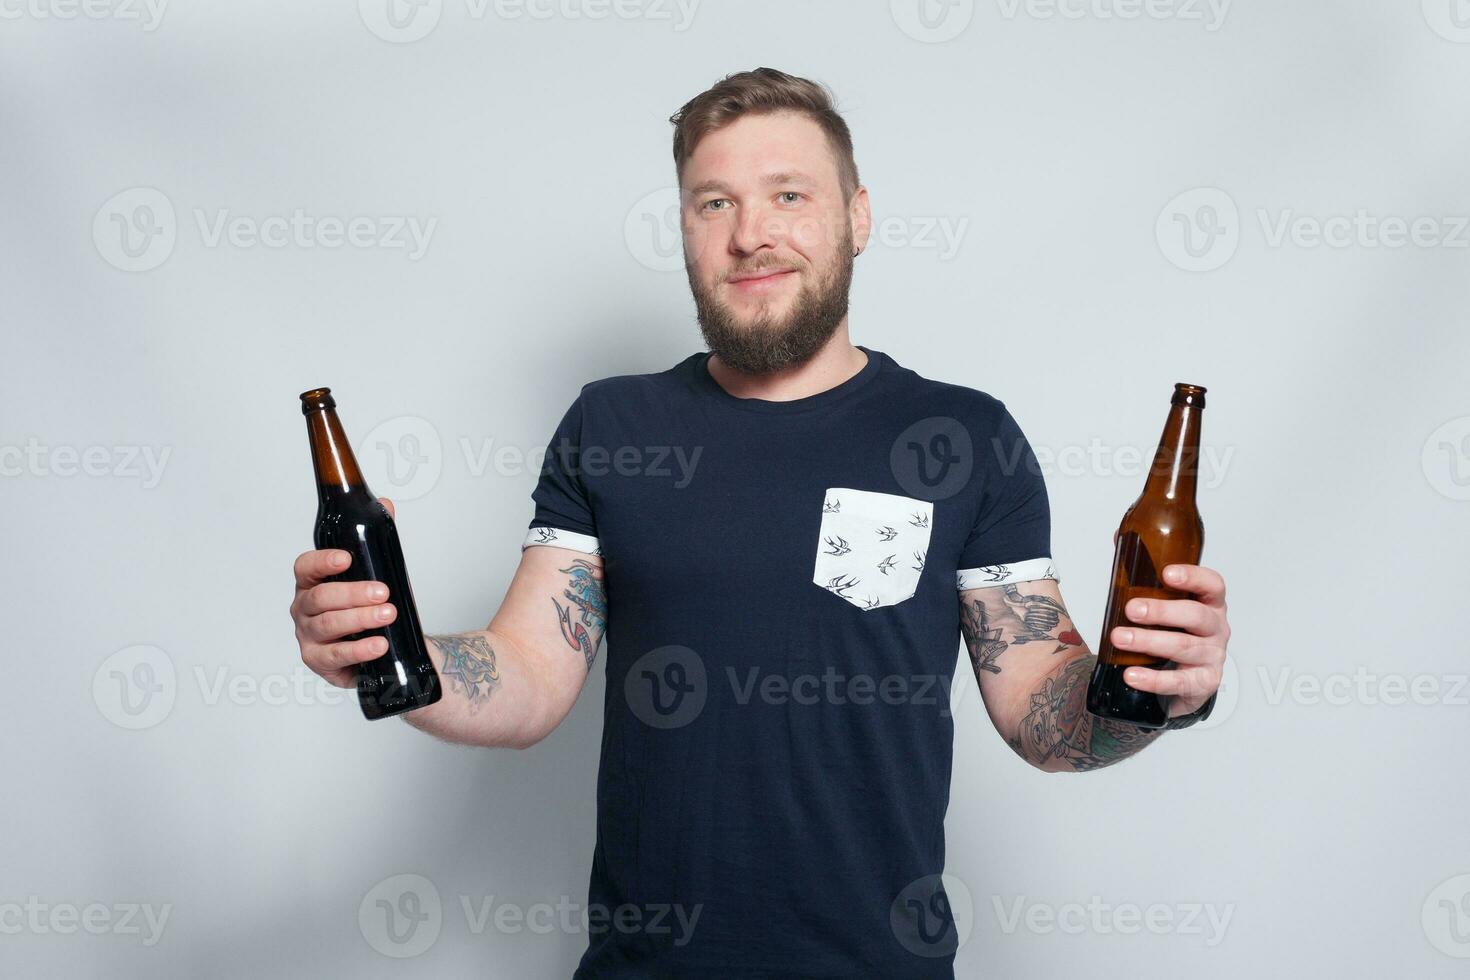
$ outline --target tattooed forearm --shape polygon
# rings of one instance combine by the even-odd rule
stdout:
[[[1078,634],[1053,582],[1037,580],[966,591],[961,595],[961,626],[970,657],[993,718],[1011,748],[1031,765],[1053,771],[1083,771],[1104,767],[1132,755],[1151,743],[1162,730],[1143,729],[1126,723],[1098,718],[1086,711],[1086,693],[1095,660]]]
[[[1070,627],[1070,620],[1063,605],[1050,597],[1042,595],[1023,595],[1014,583],[1002,587],[1002,600],[1011,613],[1011,620],[1016,631],[1010,642],[1014,645],[1045,640],[1054,645],[1051,654],[1056,654],[1083,643],[1080,635]]]
[[[977,673],[982,670],[999,673],[1001,669],[997,662],[1001,654],[1008,648],[1009,644],[1001,638],[1001,628],[990,626],[990,617],[984,604],[979,599],[973,599],[962,605],[962,629],[972,664]]]
[[[1162,729],[1145,729],[1127,723],[1099,718],[1086,711],[1086,693],[1095,660],[1091,655],[1070,659],[1054,670],[1030,696],[1030,710],[1023,719],[1016,737],[1009,740],[1012,747],[1031,764],[1042,768],[1086,771],[1108,766],[1141,750],[1161,734]]]
[[[465,698],[470,712],[474,713],[491,695],[500,682],[495,653],[484,633],[430,635],[425,637],[441,652],[443,663],[440,673],[453,689]]]
[[[1002,672],[997,659],[1007,650],[1029,643],[1044,642],[1053,655],[1081,646],[1082,638],[1072,627],[1064,606],[1047,596],[1022,594],[1016,583],[983,591],[984,599],[972,597],[962,602],[961,625],[972,663],[976,671]]]
[[[606,625],[606,602],[602,568],[583,560],[576,560],[571,567],[559,570],[569,576],[569,581],[563,592],[567,605],[556,597],[552,599],[559,621],[562,635],[570,647],[582,653],[589,672]]]

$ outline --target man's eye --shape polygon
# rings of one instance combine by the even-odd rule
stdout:
[[[789,198],[785,203],[796,203],[803,196],[798,192],[782,192],[780,196],[784,199]]]
[[[724,208],[719,208],[715,205],[725,204],[729,204],[728,199],[715,199],[705,203],[702,207],[706,210],[724,210]]]

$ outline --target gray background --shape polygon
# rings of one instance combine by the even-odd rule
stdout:
[[[1040,453],[1058,455],[1048,474],[1063,591],[1085,637],[1097,640],[1115,524],[1141,484],[1127,454],[1153,446],[1175,380],[1209,385],[1205,440],[1224,462],[1201,490],[1209,563],[1227,576],[1235,638],[1220,719],[1098,774],[1049,777],[1025,767],[992,731],[962,663],[947,868],[973,899],[959,975],[1009,977],[1284,974],[1460,976],[1470,950],[1470,835],[1463,765],[1470,448],[1467,185],[1470,6],[1464,0],[1237,3],[1220,20],[1203,4],[1161,1],[1128,19],[1116,4],[931,3],[926,27],[910,2],[700,3],[688,22],[672,3],[483,7],[445,0],[392,29],[381,2],[169,4],[151,30],[143,8],[6,3],[0,30],[0,292],[6,341],[0,419],[9,677],[0,902],[109,908],[101,935],[26,926],[0,933],[0,970],[10,975],[569,977],[586,939],[577,929],[473,928],[461,906],[585,902],[605,656],[567,722],[526,753],[455,748],[324,698],[302,678],[288,613],[290,560],[307,547],[315,504],[297,392],[331,384],[375,491],[395,497],[421,612],[434,631],[482,628],[505,591],[529,516],[535,465],[480,452],[535,453],[583,381],[663,368],[700,347],[670,214],[669,113],[725,73],[767,64],[830,83],[855,134],[858,164],[886,233],[857,262],[851,333],[925,375],[981,388],[1005,400]],[[313,218],[436,221],[427,249],[212,239],[221,212],[256,223],[299,210]],[[397,874],[423,875],[443,901],[438,939],[418,956],[394,960],[373,946],[374,894]],[[124,903],[171,909],[158,942],[116,926]],[[1152,931],[1110,911],[1073,915],[1088,905],[1161,907],[1173,923]],[[1361,228],[1332,246],[1311,238],[1311,222],[1362,214]],[[1421,218],[1420,241],[1392,246],[1370,229]],[[130,456],[169,453],[157,480]],[[136,220],[130,259],[117,223]]]

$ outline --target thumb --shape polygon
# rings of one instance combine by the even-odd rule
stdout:
[[[396,512],[393,503],[389,498],[383,497],[379,497],[378,500],[385,508],[391,516],[396,520]]]

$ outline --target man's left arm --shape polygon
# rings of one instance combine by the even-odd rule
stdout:
[[[1038,579],[960,591],[962,630],[988,715],[1009,745],[1027,762],[1046,771],[1086,771],[1111,765],[1143,749],[1165,731],[1097,717],[1086,711],[1086,691],[1096,661],[1073,624],[1054,579]],[[1127,668],[1123,679],[1136,689],[1172,696],[1170,718],[1191,713],[1201,707],[1219,688],[1229,635],[1223,578],[1215,571],[1201,566],[1176,564],[1163,569],[1165,583],[1194,597],[1175,600],[1131,599],[1125,613],[1136,626],[1115,628],[1112,638],[1114,647],[1172,661],[1173,669]]]

